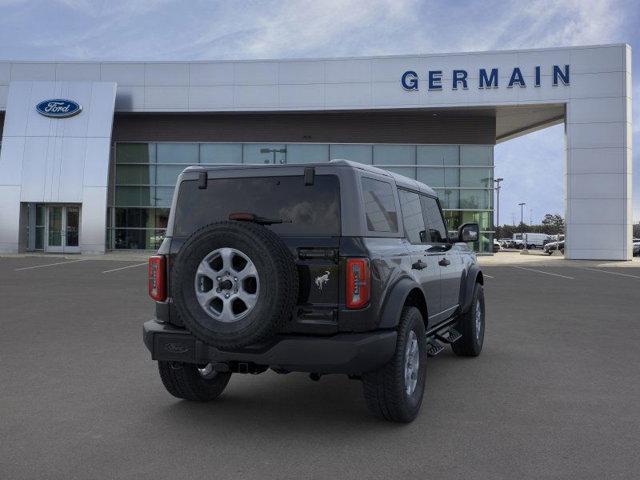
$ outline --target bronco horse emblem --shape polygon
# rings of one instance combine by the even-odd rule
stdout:
[[[317,277],[315,279],[315,283],[319,290],[322,291],[324,286],[329,280],[330,271],[325,271],[325,274]]]

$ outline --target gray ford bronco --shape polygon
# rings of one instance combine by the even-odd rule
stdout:
[[[163,384],[172,395],[188,400],[211,401],[223,393],[232,373],[258,374],[270,369],[278,373],[308,372],[314,381],[324,374],[341,373],[362,381],[366,402],[372,414],[391,421],[408,422],[417,416],[423,399],[427,358],[436,355],[449,343],[457,356],[478,356],[483,346],[485,312],[482,273],[467,242],[479,241],[478,224],[464,224],[454,237],[450,236],[435,192],[422,183],[377,168],[342,160],[302,165],[189,167],[179,176],[166,236],[157,254],[149,260],[149,294],[156,303],[156,318],[144,323],[143,340],[157,364]]]

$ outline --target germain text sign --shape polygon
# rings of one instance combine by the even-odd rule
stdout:
[[[452,69],[448,87],[453,90],[468,89],[470,84],[474,82],[478,89],[497,88],[504,85],[508,88],[518,87],[523,88],[527,87],[526,74],[534,78],[528,80],[533,87],[540,87],[542,83],[543,71],[541,66],[535,66],[532,72],[524,72],[518,67],[503,73],[497,68],[486,69],[480,68],[476,79],[472,82],[468,71],[463,69]],[[417,91],[422,83],[426,83],[429,91],[439,91],[446,87],[443,70],[428,70],[423,77],[413,70],[403,72],[401,79],[401,86],[408,91]],[[559,66],[554,64],[547,72],[552,78],[552,85],[557,86],[561,84],[567,87],[570,83],[570,65]]]

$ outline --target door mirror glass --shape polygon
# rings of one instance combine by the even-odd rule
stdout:
[[[479,240],[479,225],[476,223],[466,223],[459,227],[458,232],[458,242],[475,242]]]

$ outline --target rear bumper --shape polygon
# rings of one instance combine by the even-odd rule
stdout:
[[[278,336],[272,344],[235,351],[225,351],[206,344],[195,337],[186,330],[153,320],[145,322],[143,329],[144,343],[151,353],[152,359],[160,361],[173,361],[198,364],[239,362],[272,367],[292,371],[327,373],[358,374],[376,370],[388,362],[394,354],[396,345],[397,333],[389,330],[352,334],[339,334],[329,337],[295,336]]]

